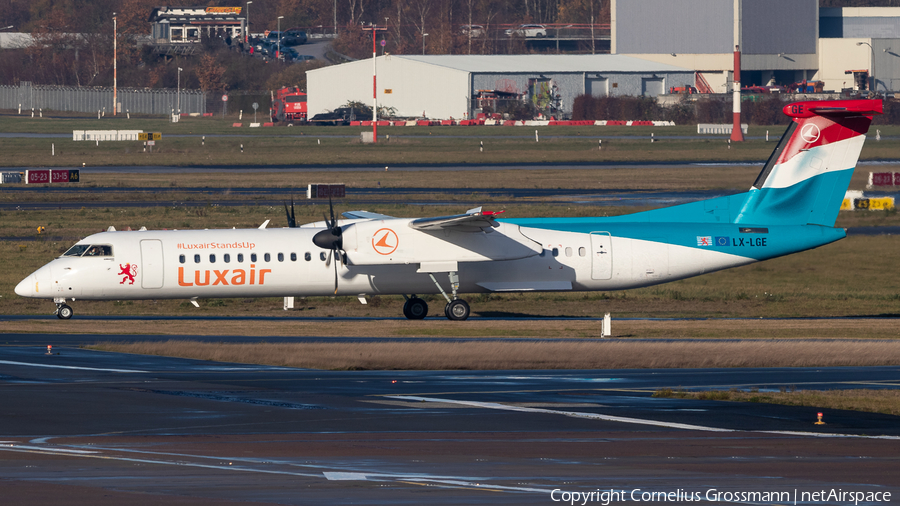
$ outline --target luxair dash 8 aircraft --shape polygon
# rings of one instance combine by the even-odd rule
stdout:
[[[882,102],[873,100],[803,101],[783,107],[792,122],[748,192],[628,215],[611,217],[498,219],[497,214],[474,209],[460,215],[417,219],[392,217],[363,211],[343,213],[345,220],[330,219],[297,227],[290,212],[288,228],[266,229],[267,222],[257,229],[162,231],[111,231],[91,235],[23,280],[14,290],[19,296],[54,300],[58,318],[69,319],[74,312],[66,300],[189,299],[235,297],[357,295],[363,303],[366,295],[401,294],[406,298],[402,313],[409,319],[422,319],[429,313],[426,302],[414,294],[442,294],[447,301],[444,312],[450,320],[466,320],[471,310],[459,293],[620,290],[659,284],[815,248],[843,238],[846,232],[833,227],[874,114],[882,114]]]

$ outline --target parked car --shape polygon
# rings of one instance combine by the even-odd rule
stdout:
[[[284,32],[283,39],[283,44],[291,46],[304,44],[308,41],[308,37],[306,31],[299,29],[295,28]]]
[[[279,32],[277,31],[270,31],[266,38],[270,43],[278,43],[279,35],[281,39],[280,45],[284,46],[293,46],[307,43],[308,37],[305,31],[297,29],[291,29],[291,30]]]
[[[461,33],[471,38],[481,37],[485,33],[483,25],[476,25],[465,25],[461,26]]]
[[[308,121],[311,123],[321,125],[349,125],[351,121],[356,120],[358,116],[362,116],[361,112],[354,108],[350,108],[342,107],[343,108],[338,108],[329,113],[321,113],[314,116]]]
[[[301,62],[315,60],[315,57],[310,55],[299,55],[299,54],[294,57],[294,61],[299,62]]]
[[[505,31],[507,36],[519,36],[528,38],[539,37],[547,37],[547,31],[545,26],[538,24],[524,24],[514,29],[509,29]]]

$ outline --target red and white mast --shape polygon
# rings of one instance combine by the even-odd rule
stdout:
[[[745,140],[741,129],[741,95],[740,72],[741,59],[740,46],[735,44],[734,58],[733,99],[733,128],[730,139],[737,142]]]

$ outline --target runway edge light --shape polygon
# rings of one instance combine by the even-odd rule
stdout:
[[[822,411],[817,413],[818,420],[814,424],[818,425],[822,425],[826,424],[826,423],[822,421],[823,415]]]
[[[52,355],[52,345],[47,345],[47,350],[46,354],[48,355]]]

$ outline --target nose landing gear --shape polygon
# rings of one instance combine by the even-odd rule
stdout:
[[[55,314],[59,319],[69,319],[74,315],[73,309],[69,306],[65,304],[65,299],[53,299],[57,307]]]

